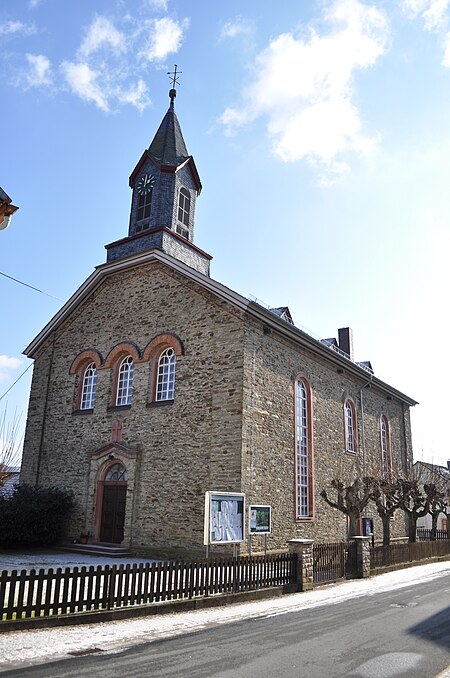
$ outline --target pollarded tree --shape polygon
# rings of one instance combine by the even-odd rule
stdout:
[[[432,520],[432,524],[430,538],[432,541],[436,541],[438,517],[442,513],[446,514],[446,494],[434,483],[426,483],[423,487],[425,493],[429,503],[429,508],[428,512],[431,516]]]
[[[377,512],[382,521],[383,531],[383,545],[390,545],[390,537],[391,521],[394,516],[395,512],[400,506],[400,498],[401,494],[399,480],[393,481],[384,478],[378,479],[372,479],[372,487],[371,498],[376,506]]]
[[[429,513],[430,500],[424,491],[422,491],[417,479],[412,479],[398,478],[399,488],[399,508],[406,513],[408,521],[408,532],[409,542],[413,543],[416,542],[416,536],[417,522],[418,518],[423,517]]]
[[[331,486],[336,493],[336,499],[334,500],[329,498],[326,490],[322,490],[320,495],[328,505],[338,510],[348,517],[349,525],[348,536],[352,537],[357,534],[358,524],[364,510],[367,505],[371,495],[373,479],[365,476],[362,480],[357,478],[351,484],[345,485],[340,479],[332,479]]]

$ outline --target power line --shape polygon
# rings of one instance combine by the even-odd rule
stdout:
[[[62,302],[63,300],[55,296],[45,292],[37,288],[17,279],[5,273],[0,271],[0,275],[1,275],[20,284],[47,296],[59,301]]]
[[[33,364],[34,363],[30,363],[26,369],[24,371],[16,380],[7,390],[0,398],[0,402],[9,392],[18,382],[25,374],[30,368]]]

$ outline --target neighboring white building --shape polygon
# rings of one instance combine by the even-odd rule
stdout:
[[[447,496],[447,513],[450,513],[450,459],[446,467],[420,461],[414,463],[414,475],[419,481],[422,486],[425,483],[435,483],[439,490],[444,491]],[[432,525],[432,518],[430,514],[418,519],[417,528],[431,529]],[[447,518],[445,514],[441,513],[438,519],[437,530],[447,531]]]
[[[19,484],[20,474],[20,467],[11,467],[10,472],[11,470],[11,476],[6,480],[4,485],[0,487],[0,496],[7,497],[11,496],[15,488]]]

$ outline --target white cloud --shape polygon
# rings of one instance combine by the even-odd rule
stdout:
[[[84,100],[93,102],[102,110],[106,112],[109,111],[108,99],[97,81],[100,74],[92,70],[88,64],[84,63],[75,63],[66,61],[61,64],[61,69],[66,80],[72,92]]]
[[[442,63],[445,67],[450,68],[450,33],[448,29],[450,21],[450,0],[402,0],[402,9],[409,15],[411,19],[421,19],[424,24],[424,29],[438,34],[442,42],[442,46],[444,54]]]
[[[127,90],[119,89],[116,95],[120,102],[133,105],[141,112],[152,102],[147,94],[148,90],[144,80],[139,80],[138,82],[130,86]]]
[[[79,53],[82,58],[85,58],[96,52],[103,47],[108,47],[117,52],[126,52],[126,40],[124,34],[117,30],[111,22],[107,18],[99,16],[92,23],[88,29],[85,37],[79,49]]]
[[[154,20],[147,22],[147,45],[140,51],[139,56],[149,61],[160,61],[166,58],[169,54],[177,52],[181,46],[183,38],[183,31],[187,28],[189,23],[186,19],[182,22],[178,22],[168,17]]]
[[[168,7],[168,1],[166,0],[147,0],[147,4],[151,7],[157,10],[162,11],[167,11]]]
[[[29,6],[31,9],[35,9],[41,2],[43,0],[29,0]]]
[[[238,16],[234,21],[230,21],[224,24],[221,30],[220,35],[220,39],[234,38],[240,35],[249,34],[250,30],[248,23],[243,20]]]
[[[162,59],[180,48],[189,20],[176,21],[168,17],[157,19],[142,18],[128,14],[122,16],[120,25],[105,16],[96,16],[86,29],[76,53],[60,61],[59,69],[52,69],[49,59],[43,55],[26,54],[28,69],[14,75],[11,82],[24,89],[35,87],[69,88],[70,92],[85,101],[93,103],[104,112],[114,110],[115,105],[132,105],[141,112],[151,103],[144,77],[148,72],[148,62],[153,60],[158,68]],[[25,30],[25,25],[19,22],[0,23],[0,31],[18,33]],[[164,10],[167,3],[158,0],[155,5]]]
[[[12,357],[5,355],[0,355],[0,382],[8,380],[11,376],[10,372],[15,370],[22,365],[22,360]]]
[[[33,35],[36,31],[36,27],[33,25],[24,24],[23,22],[19,21],[13,21],[11,20],[4,23],[0,24],[0,35],[12,35],[16,34],[25,35]]]
[[[424,21],[425,29],[430,31],[445,27],[448,22],[448,12],[450,5],[450,0],[403,0],[402,5],[403,9],[413,18],[421,17]]]
[[[442,62],[445,67],[450,68],[450,33],[449,31],[446,35],[444,45],[444,53],[443,62]]]
[[[324,16],[327,31],[320,34],[311,28],[307,37],[297,37],[291,33],[285,33],[273,39],[257,57],[254,64],[255,82],[246,86],[243,106],[227,108],[220,118],[228,134],[234,133],[237,129],[261,116],[265,117],[274,152],[281,160],[288,162],[305,158],[315,164],[320,164],[339,174],[347,167],[337,156],[349,150],[365,155],[376,145],[376,138],[363,136],[360,115],[353,101],[353,81],[356,71],[373,66],[385,51],[390,30],[386,18],[376,7],[364,5],[358,0],[338,0],[329,7]]]
[[[49,59],[43,55],[35,55],[26,53],[26,58],[30,67],[28,72],[25,73],[25,80],[28,87],[34,87],[49,86],[52,84],[51,71],[51,67]]]

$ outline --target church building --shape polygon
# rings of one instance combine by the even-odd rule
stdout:
[[[125,546],[137,554],[173,557],[204,556],[205,493],[242,493],[245,505],[271,506],[272,526],[266,542],[268,550],[286,549],[288,539],[302,537],[321,542],[345,540],[348,531],[344,515],[327,506],[319,494],[336,477],[349,482],[364,475],[381,475],[393,470],[407,472],[413,464],[409,410],[415,401],[375,376],[370,363],[355,363],[351,328],[340,328],[337,338],[318,340],[295,326],[287,307],[270,308],[240,295],[210,277],[211,257],[195,243],[195,206],[203,187],[193,157],[188,152],[175,111],[176,90],[171,89],[169,108],[148,148],[142,154],[129,178],[132,195],[128,235],[106,246],[106,263],[101,263],[24,351],[35,361],[24,446],[21,482],[41,486],[56,486],[73,492],[76,503],[67,538],[71,541],[88,532],[92,542]],[[394,517],[392,536],[406,535],[403,515]],[[252,550],[263,549],[263,537],[255,536]],[[381,525],[375,521],[375,536],[381,536]],[[248,515],[242,515],[246,540]],[[247,543],[241,543],[241,553],[247,552]],[[366,514],[375,517],[373,507]]]

